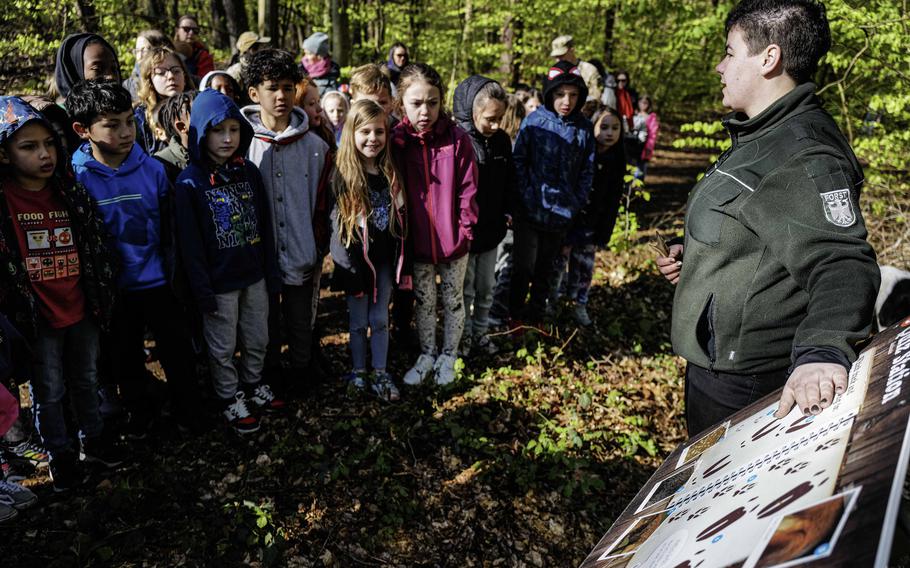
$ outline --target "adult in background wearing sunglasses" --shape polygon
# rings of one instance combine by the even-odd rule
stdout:
[[[200,28],[196,17],[192,15],[183,15],[178,19],[174,37],[175,44],[181,42],[189,45],[192,50],[190,55],[186,58],[185,63],[191,75],[195,77],[202,77],[214,70],[214,63],[212,55],[198,38],[200,33]]]

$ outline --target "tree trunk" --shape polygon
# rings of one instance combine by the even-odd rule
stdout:
[[[450,93],[456,84],[456,79],[459,75],[459,55],[464,53],[467,64],[468,75],[470,72],[470,60],[468,56],[470,52],[471,32],[473,17],[473,4],[472,0],[464,0],[464,20],[460,45],[455,47],[453,54],[453,59],[452,70],[450,80]]]
[[[514,47],[520,45],[523,34],[524,25],[523,20],[519,17],[515,17],[512,26],[513,39],[512,37],[513,45],[512,62],[511,77],[510,82],[513,87],[521,82],[522,49]]]
[[[513,16],[512,8],[515,0],[511,0],[509,10],[505,14],[500,39],[503,49],[500,56],[499,72],[508,77],[511,77],[514,58],[514,39]]]
[[[347,2],[344,0],[331,0],[332,46],[332,58],[342,66],[350,65],[350,31],[349,20],[347,10]]]
[[[279,12],[278,14],[279,5],[278,0],[266,0],[268,9],[267,12],[267,35],[272,38],[273,44],[280,47],[279,27],[278,24]]]
[[[604,26],[603,62],[605,67],[608,71],[612,69],[613,65],[614,45],[614,31],[617,7],[615,4],[607,8]]]
[[[230,38],[225,23],[226,18],[223,0],[211,0],[210,5],[212,20],[212,25],[210,37],[213,44],[220,49],[224,49],[230,47]]]
[[[232,50],[236,49],[236,42],[240,34],[249,29],[249,24],[243,1],[244,0],[223,0],[223,4],[228,35],[229,35],[230,46]]]
[[[78,7],[83,30],[87,32],[94,33],[98,32],[99,22],[99,18],[95,9],[93,0],[78,0]]]
[[[147,11],[149,22],[155,22],[154,26],[160,29],[167,29],[168,15],[165,0],[148,0],[148,7]]]

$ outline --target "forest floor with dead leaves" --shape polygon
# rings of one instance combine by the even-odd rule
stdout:
[[[240,439],[213,418],[211,432],[192,439],[165,430],[143,442],[130,442],[131,464],[112,471],[95,471],[88,486],[67,494],[55,495],[45,474],[24,482],[39,495],[40,503],[0,529],[0,555],[4,567],[137,566],[552,566],[577,567],[667,454],[684,439],[682,361],[672,354],[668,338],[672,290],[654,269],[652,239],[680,230],[686,194],[711,154],[661,147],[648,175],[649,202],[639,198],[632,206],[638,227],[634,240],[616,251],[599,251],[589,307],[594,326],[578,329],[565,308],[545,330],[527,332],[519,341],[506,334],[496,336],[500,354],[467,360],[461,377],[449,387],[406,389],[399,403],[386,404],[366,395],[350,394],[337,378],[302,400],[293,402],[286,414],[266,417],[258,434]],[[346,311],[342,297],[324,291],[319,320],[324,331],[323,350],[337,377],[347,370]],[[417,356],[392,344],[390,369],[400,377]]]

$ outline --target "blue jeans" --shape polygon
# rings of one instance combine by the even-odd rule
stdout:
[[[101,435],[103,427],[97,391],[97,359],[99,352],[99,328],[87,317],[78,323],[61,329],[55,329],[42,325],[33,346],[34,377],[32,381],[32,391],[37,427],[43,443],[52,456],[61,452],[71,451],[71,440],[65,423],[63,401],[68,389],[69,395],[82,438],[93,438]]]
[[[367,328],[370,330],[369,346],[372,368],[380,371],[386,369],[389,340],[389,308],[393,281],[391,264],[376,265],[376,296],[375,301],[371,290],[362,296],[347,295],[349,315],[350,346],[354,371],[367,370]]]

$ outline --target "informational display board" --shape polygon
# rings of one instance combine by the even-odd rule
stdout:
[[[773,418],[781,392],[773,393],[678,447],[664,462],[582,564],[580,568],[673,568],[758,567],[810,565],[830,567],[888,566],[910,449],[910,318],[878,334],[862,352],[850,371],[848,389],[818,416],[805,416],[796,408],[784,419]]]

